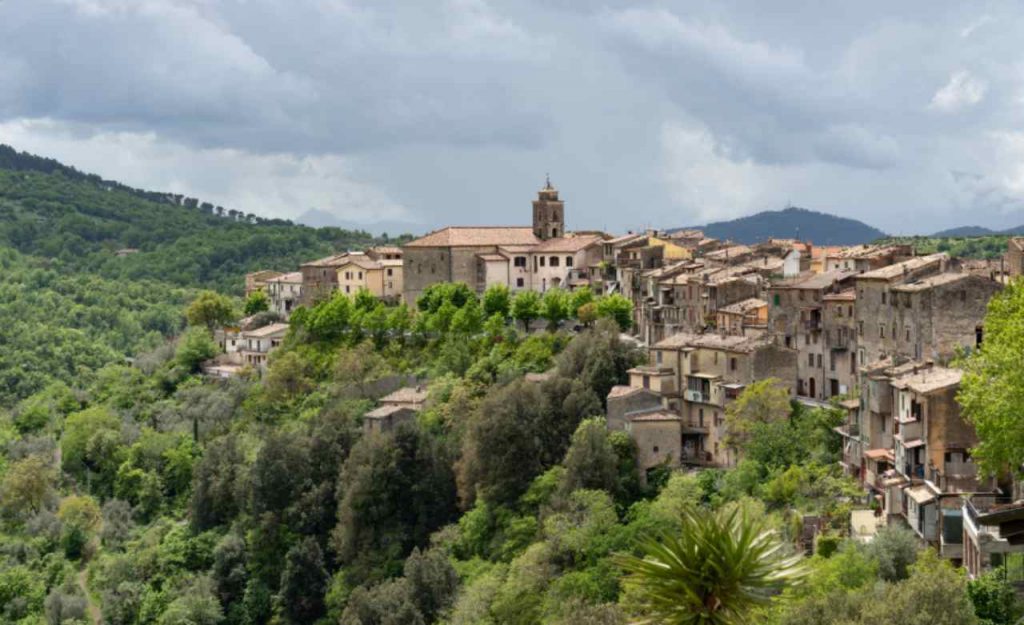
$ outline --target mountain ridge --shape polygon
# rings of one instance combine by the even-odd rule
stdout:
[[[870,242],[886,236],[884,232],[858,220],[798,207],[788,207],[781,210],[761,212],[731,220],[725,220],[692,227],[701,230],[709,237],[726,239],[745,244],[755,243],[770,238],[800,238],[821,245],[852,245]],[[687,228],[673,228],[673,232]]]

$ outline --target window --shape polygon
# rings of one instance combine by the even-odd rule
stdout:
[[[659,447],[655,445],[654,447],[653,445],[653,451],[654,453],[658,453],[659,451]]]
[[[862,321],[858,321],[858,335],[862,337],[864,334],[864,322]]]
[[[853,307],[851,304],[849,307],[848,305],[848,316],[852,318],[854,316]]]
[[[966,290],[961,290],[960,293],[960,298],[961,302],[965,302],[966,300]]]
[[[389,268],[387,270],[387,275],[388,277],[392,277],[393,275],[393,269]]]
[[[895,340],[897,335],[897,331],[896,324],[894,323],[891,329],[891,337],[894,341]]]
[[[821,354],[817,354],[816,357],[817,367],[821,369],[822,363],[822,358]]]
[[[885,325],[883,324],[879,324],[879,338],[885,339]]]
[[[834,351],[830,351],[830,371],[835,371],[836,369],[836,355]]]
[[[545,266],[546,258],[542,256],[539,259],[539,263],[541,267],[544,267]]]
[[[905,339],[907,342],[911,341],[911,329],[909,325],[907,325],[905,331]]]
[[[699,427],[704,427],[704,409],[700,408],[698,411]]]
[[[886,292],[883,291],[881,294],[881,304],[885,305],[886,303],[886,299],[887,295]]]
[[[730,358],[730,370],[732,371],[736,371],[737,367],[737,360],[734,356],[733,358]]]
[[[650,389],[650,376],[648,375],[644,375],[643,378],[643,388],[646,389]]]
[[[808,354],[808,365],[812,367],[814,366],[814,354]]]
[[[565,266],[568,267],[572,267],[573,265],[573,257],[571,256],[566,256],[565,259]]]
[[[360,281],[363,277],[363,273],[364,272],[360,271],[358,273],[358,279],[360,279]]]
[[[346,284],[345,289],[346,294],[350,293],[350,286]]]
[[[558,232],[557,228],[552,228],[551,233],[551,237],[553,238],[557,238],[558,236]]]
[[[773,303],[775,307],[780,306],[780,295],[778,294],[774,294],[773,297]]]
[[[523,287],[524,285],[524,280],[522,277],[518,277],[516,281],[516,286],[519,287]]]
[[[515,256],[514,259],[514,267],[525,268],[527,264],[525,256]]]
[[[549,263],[550,267],[558,267],[559,265],[559,257],[555,256],[551,256],[549,260]]]

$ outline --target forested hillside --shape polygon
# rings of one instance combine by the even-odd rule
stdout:
[[[1006,252],[1009,235],[992,234],[983,236],[930,236],[896,237],[881,239],[878,243],[890,243],[909,244],[913,245],[919,254],[929,254],[939,252],[945,252],[954,257],[991,260],[1000,258]]]
[[[374,237],[366,232],[327,228],[315,229],[280,220],[269,220],[170,194],[140,191],[82,173],[49,160],[17,153],[0,145],[0,246],[10,246],[27,255],[61,260],[77,271],[91,271],[109,279],[130,280],[153,279],[180,286],[215,288],[224,292],[241,293],[244,273],[260,269],[294,270],[304,261],[347,249],[358,249],[383,241],[403,240]],[[118,258],[114,252],[128,247],[140,252]]]

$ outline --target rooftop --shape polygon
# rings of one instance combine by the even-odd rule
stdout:
[[[267,283],[302,283],[302,272],[291,272],[266,280]]]
[[[428,396],[428,392],[425,386],[418,386],[414,387],[403,387],[379,399],[380,403],[421,403],[426,401]]]
[[[963,374],[962,370],[939,367],[931,367],[920,371],[904,375],[892,381],[892,386],[899,388],[906,388],[919,393],[925,394],[948,388],[959,384]]]
[[[713,333],[701,334],[683,333],[673,334],[652,346],[656,349],[676,349],[689,347],[694,348],[717,349],[740,353],[752,353],[760,348],[771,344],[771,338],[765,335],[753,337],[749,336],[723,335]]]
[[[364,418],[378,419],[382,418],[386,418],[400,412],[409,411],[410,409],[406,407],[393,405],[382,405],[364,414]]]
[[[456,247],[522,245],[535,245],[540,242],[533,232],[532,227],[462,227],[450,226],[430,233],[405,245],[405,247]]]
[[[872,279],[889,280],[900,277],[905,273],[926,267],[933,264],[938,264],[948,259],[948,255],[944,253],[931,254],[931,255],[916,257],[884,267],[863,273],[858,276],[858,279]]]
[[[758,298],[751,298],[729,305],[719,309],[719,312],[730,314],[746,314],[744,313],[769,305],[765,301]]]
[[[287,333],[289,327],[289,323],[273,323],[254,330],[248,330],[244,332],[245,337],[258,338],[263,338],[279,334]]]
[[[588,247],[601,243],[604,239],[600,235],[592,234],[571,235],[571,234],[566,236],[551,239],[541,242],[531,250],[536,253],[551,252],[578,252]]]
[[[945,272],[936,275],[906,283],[897,285],[893,287],[893,291],[910,292],[918,292],[946,284],[954,283],[966,279],[971,278],[973,274],[956,272]]]
[[[783,280],[772,284],[772,288],[789,289],[816,290],[820,290],[832,287],[836,283],[850,278],[856,274],[851,271],[835,270],[818,273],[807,272],[789,279]]]
[[[665,410],[658,410],[650,412],[638,414],[628,417],[628,420],[633,423],[654,422],[677,422],[682,420],[680,416]]]
[[[337,254],[307,262],[302,264],[303,267],[336,267],[344,263],[349,254],[348,252]]]

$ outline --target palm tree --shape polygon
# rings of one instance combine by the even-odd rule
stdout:
[[[747,622],[752,608],[764,604],[785,585],[798,581],[805,573],[799,555],[789,557],[783,553],[784,546],[775,533],[767,529],[763,518],[751,518],[736,509],[714,513],[703,509],[692,509],[683,513],[681,532],[663,535],[640,543],[645,556],[619,555],[616,562],[629,573],[625,583],[634,591],[648,619],[641,622],[665,625],[733,625]]]

